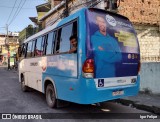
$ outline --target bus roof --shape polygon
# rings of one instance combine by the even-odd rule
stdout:
[[[45,29],[44,29],[41,31],[31,36],[24,41],[24,43],[25,43],[31,40],[36,38],[37,37],[46,33],[52,30],[57,26],[58,22],[54,24],[53,25],[48,27]]]
[[[84,8],[82,9],[81,9],[73,14],[63,19],[61,19],[54,24],[50,26],[35,34],[25,40],[24,43],[25,43],[31,40],[36,38],[37,37],[42,35],[56,28],[57,27],[58,27],[66,23],[67,22],[68,22],[79,16],[82,12],[83,11],[88,8]]]
[[[65,24],[65,23],[70,21],[74,18],[80,15],[80,13],[81,15],[83,11],[87,9],[92,10],[100,11],[110,13],[108,14],[113,14],[122,18],[129,20],[128,18],[119,14],[104,10],[96,8],[83,8],[77,11],[73,14],[63,19],[61,19],[55,23],[51,26],[50,26],[35,34],[25,40],[24,43],[25,43],[42,35],[56,28],[57,27],[63,25],[61,24]]]
[[[93,10],[94,12],[94,10],[103,12],[114,15],[121,18],[129,20],[128,18],[122,15],[118,14],[114,12],[109,11],[97,8],[88,8],[89,10]]]

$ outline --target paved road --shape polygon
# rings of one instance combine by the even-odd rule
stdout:
[[[126,106],[112,102],[106,102],[102,105],[101,106],[87,105],[71,104],[70,106],[62,108],[56,109],[52,109],[48,107],[45,100],[45,96],[43,94],[36,91],[26,92],[25,93],[21,91],[20,84],[18,81],[18,74],[14,71],[7,71],[4,67],[0,67],[0,113],[95,113],[93,112],[100,113],[146,113],[145,111],[137,110],[137,109]],[[136,121],[138,120],[134,120],[132,121]],[[81,120],[76,120],[79,121]]]

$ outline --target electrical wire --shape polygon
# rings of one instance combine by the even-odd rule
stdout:
[[[8,25],[10,25],[14,19],[14,18],[18,11],[23,0],[21,0],[19,3],[17,8],[11,20]]]
[[[15,0],[14,4],[12,9],[6,22],[7,24],[9,20],[15,7],[17,0]]]
[[[0,8],[12,8],[14,7],[8,6],[0,6]],[[34,8],[21,8],[24,9],[36,9]],[[13,8],[17,8],[19,7],[15,7]]]
[[[12,23],[18,15],[20,12],[26,1],[27,0],[24,0],[23,4],[22,1],[23,0],[21,0],[18,6],[17,10],[12,18],[12,19],[8,25],[8,26],[12,24]],[[22,3],[22,5],[20,4]],[[20,6],[21,5],[21,8]],[[21,9],[18,9],[19,8]]]

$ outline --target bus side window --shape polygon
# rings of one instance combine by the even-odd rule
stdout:
[[[27,48],[27,52],[26,57],[31,57],[32,46],[32,42],[31,40],[28,44]]]
[[[25,58],[26,50],[26,45],[28,45],[24,43],[22,46],[20,57]]]
[[[25,44],[25,49],[24,56],[26,59],[27,55],[27,51],[28,43]]]
[[[41,47],[42,55],[45,55],[46,49],[46,47],[47,35],[44,35],[42,38],[42,42]]]
[[[18,48],[17,57],[18,61],[21,56],[21,50],[22,46],[21,44]]]
[[[61,53],[68,52],[70,49],[70,43],[69,39],[72,34],[72,32],[73,24],[69,24],[69,25],[63,27],[62,30],[60,37],[61,41],[60,39],[60,47],[59,52]]]
[[[39,37],[36,42],[35,51],[35,56],[42,56],[42,52],[41,48],[42,42],[42,37]]]
[[[77,21],[73,22],[72,36],[73,35],[78,35],[77,32],[78,32],[77,28],[78,30],[77,25]]]
[[[19,54],[18,52],[20,58],[21,56],[22,58],[22,53],[24,45],[23,43],[22,46],[21,44],[18,50]]]
[[[55,32],[50,32],[48,35],[48,37],[46,41],[46,55],[52,54],[52,47],[54,47],[54,43],[53,43],[55,36]]]
[[[35,44],[36,40],[33,40],[31,53],[31,57],[34,57],[35,56],[34,51],[35,53]]]
[[[56,43],[55,52],[56,54],[61,52],[58,50],[60,49],[60,45],[61,37],[61,33],[62,29],[58,29],[60,30],[57,30],[56,39]]]
[[[72,35],[70,39],[70,48],[69,53],[77,53],[78,39],[78,33],[76,32],[78,32],[77,28],[78,30],[77,25],[77,21],[75,21],[74,23],[73,21],[72,34]],[[73,43],[74,38],[75,40]]]

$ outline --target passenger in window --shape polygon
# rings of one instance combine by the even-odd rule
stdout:
[[[70,38],[71,50],[70,48],[69,53],[77,53],[77,37],[74,35],[73,34]]]
[[[35,56],[42,56],[43,52],[44,51],[38,50],[38,48],[36,46],[35,52]]]

